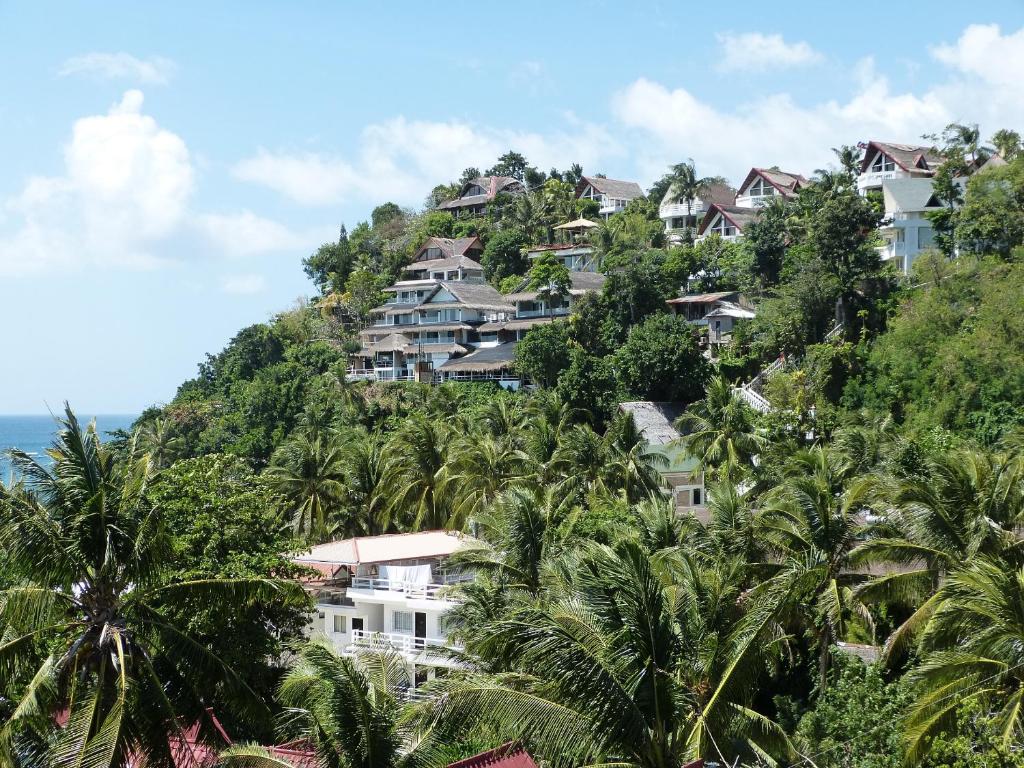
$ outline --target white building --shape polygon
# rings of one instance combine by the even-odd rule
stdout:
[[[872,190],[881,190],[883,181],[899,179],[920,178],[931,178],[945,159],[932,147],[876,141],[870,141],[864,147],[864,153],[857,182],[858,189],[862,194]]]
[[[678,242],[686,230],[696,231],[698,224],[711,205],[716,203],[726,205],[732,204],[737,192],[726,184],[711,184],[692,201],[681,200],[677,188],[673,185],[667,190],[659,206],[659,218],[665,223],[665,230],[671,241]]]
[[[914,258],[923,250],[934,247],[934,228],[926,213],[941,210],[942,206],[933,194],[931,178],[910,177],[883,180],[881,187],[886,215],[879,230],[885,244],[879,249],[883,260],[894,262],[902,272],[909,273]]]
[[[459,648],[448,639],[444,615],[458,603],[448,595],[450,585],[467,580],[471,576],[448,565],[448,558],[467,543],[463,536],[446,530],[352,538],[319,545],[294,560],[319,572],[320,577],[305,584],[316,600],[317,613],[309,630],[311,636],[327,637],[340,654],[352,654],[363,648],[390,646],[406,660],[410,686],[414,687],[437,675],[439,670],[456,668],[459,664],[445,653]]]
[[[706,208],[695,238],[698,242],[715,233],[725,241],[734,241],[743,237],[745,228],[756,219],[760,209],[776,199],[789,200],[795,197],[799,190],[809,182],[802,175],[783,171],[774,168],[752,168],[741,185],[733,201],[716,201]]]
[[[617,180],[598,177],[591,177],[583,176],[578,183],[575,192],[576,199],[589,199],[597,201],[600,207],[598,212],[606,218],[611,215],[623,211],[630,201],[643,196],[643,189],[635,182]]]

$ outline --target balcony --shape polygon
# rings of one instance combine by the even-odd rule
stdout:
[[[472,579],[471,574],[454,574],[442,577],[441,581],[424,584],[392,579],[360,576],[352,577],[350,590],[367,590],[382,591],[417,599],[442,599],[439,595],[440,591],[450,585],[464,582]]]
[[[862,173],[857,180],[857,189],[862,193],[869,189],[882,187],[882,181],[903,178],[908,176],[907,172],[900,170],[892,170],[890,171],[881,171]]]
[[[436,650],[446,651],[451,650],[462,650],[462,647],[443,638],[417,637],[412,635],[354,629],[351,633],[351,646],[355,648],[374,648],[389,647],[403,654],[418,654],[425,651]]]
[[[769,204],[777,195],[768,194],[766,195],[748,195],[738,196],[735,200],[735,206],[754,209],[763,207]]]
[[[680,217],[697,216],[702,213],[704,209],[703,202],[699,200],[694,200],[692,206],[692,211],[690,205],[684,202],[680,203],[662,204],[659,208],[659,218],[663,219]]]

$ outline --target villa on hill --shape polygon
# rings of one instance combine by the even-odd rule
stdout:
[[[733,241],[742,238],[744,229],[757,218],[759,210],[775,199],[788,200],[794,198],[800,189],[810,182],[800,174],[782,171],[777,168],[755,168],[751,169],[730,202],[715,201],[706,209],[697,231],[695,240],[700,241],[715,233],[724,240]]]
[[[495,199],[499,194],[516,195],[525,193],[525,187],[522,182],[515,178],[502,176],[489,176],[472,179],[463,184],[456,199],[443,202],[438,205],[436,209],[449,211],[456,217],[470,217],[483,215],[486,211],[487,205]]]
[[[597,201],[599,205],[599,213],[606,218],[613,214],[623,211],[631,200],[645,196],[638,182],[615,180],[597,176],[593,177],[583,176],[578,182],[575,192],[576,199],[588,199]]]

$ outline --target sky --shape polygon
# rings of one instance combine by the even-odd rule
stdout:
[[[207,353],[218,352],[240,328],[266,319],[314,291],[301,270],[302,258],[387,200],[418,209],[432,186],[453,180],[468,166],[485,168],[510,147],[542,169],[581,163],[585,171],[650,185],[672,164],[692,157],[701,175],[724,175],[737,184],[753,165],[810,174],[832,162],[831,148],[873,139],[913,142],[953,121],[979,123],[985,136],[1002,127],[1024,130],[1024,2],[736,2],[729,4],[669,2],[366,2],[63,2],[0,0],[0,414],[46,413],[66,399],[81,412],[130,413],[170,399]]]

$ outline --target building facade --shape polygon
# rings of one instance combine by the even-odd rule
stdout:
[[[575,193],[576,199],[588,199],[596,201],[599,205],[599,213],[606,218],[625,209],[628,203],[632,200],[643,196],[643,191],[639,184],[635,182],[584,176],[578,182]]]

